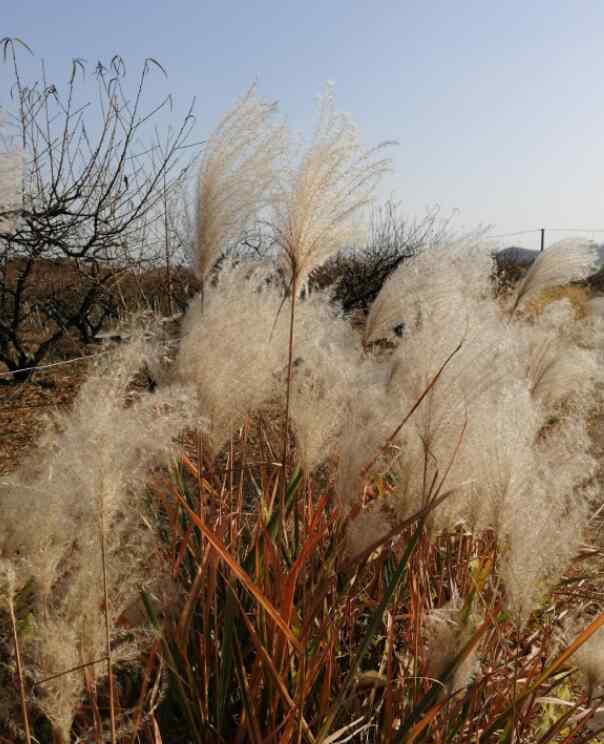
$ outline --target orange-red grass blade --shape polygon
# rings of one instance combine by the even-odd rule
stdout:
[[[194,523],[201,531],[208,541],[242,584],[263,608],[282,631],[286,638],[299,653],[303,652],[302,646],[281,614],[237,562],[233,559],[220,539],[189,506],[178,491],[174,488],[173,492]]]

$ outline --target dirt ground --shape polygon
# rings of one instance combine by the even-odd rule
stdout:
[[[44,426],[44,420],[52,411],[70,405],[73,401],[82,382],[85,378],[88,362],[84,361],[56,367],[36,373],[33,381],[17,385],[0,385],[0,474],[4,474],[15,469],[24,456],[35,451],[35,443]]]

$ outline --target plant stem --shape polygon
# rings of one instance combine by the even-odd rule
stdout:
[[[100,536],[104,605],[105,632],[107,663],[108,674],[109,694],[111,737],[112,744],[116,744],[117,739],[115,719],[114,690],[112,672],[112,658],[110,640],[110,630],[109,603],[107,581],[106,556],[105,543],[104,516],[103,504],[101,499],[100,510]]]
[[[19,686],[20,701],[21,707],[24,730],[27,744],[31,744],[31,737],[28,718],[25,690],[20,652],[18,640],[17,627],[16,620],[12,598],[8,602],[15,655],[16,667]]]
[[[286,399],[284,429],[282,463],[282,470],[281,511],[283,521],[285,517],[285,506],[287,490],[287,478],[289,447],[289,418],[291,391],[291,383],[293,364],[294,329],[295,315],[295,308],[298,280],[297,272],[294,269],[291,286],[290,319],[288,354],[288,368],[286,384]]]

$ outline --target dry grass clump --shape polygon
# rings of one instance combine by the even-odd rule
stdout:
[[[568,647],[556,647],[554,630],[590,581],[599,595],[598,572],[578,575],[572,560],[602,559],[602,553],[583,544],[600,496],[587,424],[588,413],[600,403],[597,382],[604,328],[596,312],[574,313],[573,294],[550,289],[591,270],[594,246],[557,247],[537,260],[513,298],[496,300],[489,250],[477,236],[432,245],[401,265],[384,284],[360,335],[323,295],[300,296],[300,285],[310,270],[351,236],[357,211],[367,202],[386,163],[361,146],[349,120],[336,113],[330,93],[324,97],[315,138],[302,158],[281,171],[273,167],[283,153],[283,130],[270,124],[273,108],[257,101],[253,89],[224,120],[211,138],[201,170],[196,261],[201,277],[262,209],[280,252],[275,261],[226,261],[188,311],[174,362],[146,325],[122,350],[100,358],[69,414],[55,416],[38,455],[0,483],[4,523],[0,532],[0,643],[11,660],[22,650],[23,666],[2,668],[0,682],[12,690],[0,712],[12,725],[38,711],[51,722],[56,742],[81,733],[98,742],[131,734],[143,741],[172,740],[211,742],[410,742],[554,741],[563,725],[584,738],[589,699],[577,693],[577,716],[542,726],[542,695],[558,688],[561,665],[604,624],[602,614]],[[129,715],[121,711],[126,675],[119,663],[134,658],[143,670],[137,703]],[[131,382],[142,367],[152,370],[158,389],[131,396]],[[141,589],[149,622],[123,625]],[[191,440],[174,464],[178,436],[202,427],[207,447]],[[176,584],[177,603],[152,596],[161,577]],[[587,667],[591,695],[603,674],[598,650]],[[163,685],[167,694],[161,716],[148,701]],[[46,679],[97,658],[104,664]],[[272,425],[281,433],[282,457],[277,456]]]
[[[0,539],[0,555],[14,570],[16,596],[21,598],[20,613],[30,618],[28,631],[20,636],[29,683],[42,680],[89,661],[102,659],[107,655],[105,606],[107,602],[111,633],[116,631],[118,619],[139,595],[140,586],[157,580],[162,565],[153,562],[154,571],[147,573],[154,554],[154,533],[150,528],[144,486],[149,469],[175,453],[175,437],[190,420],[189,412],[193,390],[169,388],[154,396],[144,396],[126,406],[130,384],[144,363],[153,364],[158,354],[147,334],[140,332],[127,346],[109,355],[100,356],[69,413],[53,414],[39,452],[17,471],[0,482],[0,493],[4,518]],[[35,687],[32,703],[46,715],[67,742],[84,691],[82,675],[70,674]],[[124,639],[117,632],[113,638],[113,662],[138,655],[136,630]],[[90,667],[94,679],[103,679],[103,667]]]

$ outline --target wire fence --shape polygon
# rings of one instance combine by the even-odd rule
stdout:
[[[565,238],[572,238],[583,237],[596,242],[599,235],[604,236],[604,228],[568,228],[549,227],[545,228],[537,228],[494,235],[485,234],[485,239],[491,241],[515,238],[523,238],[519,241],[513,241],[523,244],[518,247],[524,247],[542,251],[546,249],[548,246]]]
[[[96,354],[86,355],[68,360],[59,361],[42,365],[26,367],[18,369],[0,373],[0,377],[8,377],[25,372],[41,371],[50,368],[64,366],[87,360],[96,358],[109,353],[109,350],[104,351]]]

